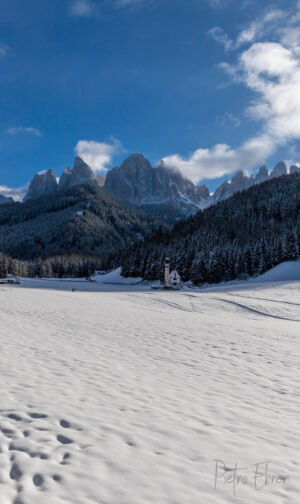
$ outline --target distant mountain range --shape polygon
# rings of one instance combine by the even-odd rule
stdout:
[[[209,205],[210,197],[207,187],[194,185],[191,181],[185,178],[178,172],[162,166],[153,168],[148,160],[141,154],[133,154],[124,161],[122,165],[109,171],[106,178],[94,172],[80,157],[76,156],[73,169],[67,167],[58,181],[53,170],[35,174],[24,200],[25,201],[36,199],[53,193],[60,192],[79,185],[94,185],[102,187],[109,194],[128,206],[135,207],[170,224],[184,217],[188,216]]]
[[[243,171],[238,171],[231,180],[222,183],[212,195],[205,185],[197,186],[178,171],[169,168],[162,163],[155,168],[141,153],[136,153],[129,156],[120,167],[116,167],[108,172],[106,178],[96,173],[80,157],[76,156],[73,168],[67,167],[58,180],[53,170],[38,173],[34,177],[25,196],[24,201],[36,199],[47,195],[61,192],[80,185],[91,185],[103,187],[104,191],[127,206],[134,207],[161,220],[170,225],[218,202],[228,198],[235,193],[267,180],[288,174],[287,166],[282,162],[278,163],[270,173],[265,166],[260,167],[256,175],[248,177]],[[0,204],[8,203],[13,200],[0,195]],[[290,173],[299,173],[300,169],[296,166],[290,166]]]
[[[270,196],[270,192],[264,192],[266,185],[277,190],[284,186],[284,180],[300,176],[300,170],[295,165],[290,168],[291,175],[286,177],[287,169],[283,162],[278,163],[270,173],[265,166],[260,168],[255,176],[249,177],[241,171],[235,174],[229,182],[225,182],[211,195],[206,186],[197,186],[177,172],[164,166],[152,167],[149,161],[141,154],[132,154],[120,166],[109,171],[106,178],[99,176],[79,157],[75,158],[74,167],[65,169],[59,180],[52,170],[35,174],[23,203],[15,202],[10,198],[0,197],[0,252],[17,259],[36,260],[59,256],[97,257],[109,266],[109,258],[116,250],[121,250],[120,261],[125,261],[123,265],[126,272],[126,251],[137,242],[141,243],[154,232],[158,231],[158,237],[173,224],[179,221],[176,233],[180,235],[181,231],[194,225],[194,221],[188,221],[195,215],[201,225],[193,239],[193,252],[199,245],[201,235],[202,247],[214,236],[216,243],[221,235],[217,234],[218,221],[208,217],[215,214],[220,217],[219,205],[223,205],[221,212],[231,212],[230,202],[233,195],[239,196],[246,189],[261,190],[258,194]],[[135,265],[133,274],[148,265],[146,269],[157,262],[150,249],[156,250],[150,241],[150,248],[142,251],[138,248],[138,256],[127,253]],[[187,233],[182,236],[183,245],[174,241],[174,247],[179,250],[181,246],[183,257],[190,241]],[[230,236],[235,238],[234,224],[240,229],[240,223],[237,218],[235,224],[230,223]],[[260,232],[260,221],[254,222],[255,233]],[[206,218],[210,219],[212,228],[202,222]],[[247,236],[249,232],[244,222],[243,236]],[[219,245],[226,248],[228,244],[227,239]],[[257,202],[253,199],[255,212]],[[225,224],[221,221],[222,233]],[[163,243],[169,235],[165,233]],[[230,204],[224,206],[225,200]],[[266,220],[266,226],[271,225]],[[153,262],[148,258],[153,256]]]
[[[215,192],[211,197],[213,203],[226,199],[234,194],[239,191],[245,190],[254,185],[285,175],[287,175],[288,171],[285,162],[278,162],[269,174],[266,166],[261,166],[255,176],[248,176],[241,170],[236,173],[232,178],[231,181],[225,181],[221,186],[217,188]],[[294,165],[292,165],[289,172],[292,174],[295,173],[300,173],[300,168]]]

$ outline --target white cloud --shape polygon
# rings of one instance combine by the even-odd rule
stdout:
[[[278,24],[286,20],[287,12],[279,9],[270,9],[258,19],[252,22],[247,28],[240,32],[236,40],[235,47],[237,48],[245,44],[253,42],[261,39],[267,35],[273,30],[278,28]]]
[[[272,24],[273,30],[267,30],[271,40],[256,41],[258,36],[253,23],[248,30],[241,32],[234,43],[236,48],[246,43],[250,46],[240,53],[235,64],[231,65],[226,62],[219,66],[226,71],[232,80],[247,87],[253,94],[252,102],[247,107],[245,112],[248,117],[260,123],[257,135],[244,142],[241,146],[234,148],[225,144],[218,144],[209,149],[198,149],[188,157],[184,158],[178,154],[167,156],[163,160],[166,165],[179,169],[187,176],[197,182],[202,178],[213,178],[234,172],[239,169],[250,170],[259,164],[263,163],[280,148],[300,139],[300,38],[295,29],[299,30],[300,17],[296,13],[277,11],[264,16],[264,23],[273,23],[276,19],[278,23]],[[216,32],[219,39],[224,37],[224,32]],[[228,39],[224,38],[223,45],[228,48]],[[281,25],[281,19],[285,19],[285,27]],[[300,2],[298,8],[300,14]]]
[[[26,184],[28,185],[18,188],[12,188],[5,186],[1,186],[0,184],[0,195],[2,195],[6,197],[11,197],[16,201],[22,201],[28,190],[29,184]]]
[[[83,159],[92,169],[96,171],[100,171],[105,173],[111,165],[114,156],[118,154],[123,151],[123,148],[121,142],[113,138],[109,143],[93,141],[83,140],[78,141],[75,147],[75,151],[77,155]]]
[[[299,93],[300,85],[300,59],[294,54],[292,50],[284,47],[279,43],[273,43],[264,42],[255,44],[242,54],[240,58],[240,65],[243,79],[246,86],[256,93],[256,98],[252,104],[248,107],[247,112],[252,118],[264,121],[263,130],[272,138],[275,145],[282,145],[291,140],[300,139],[300,97]]]
[[[11,135],[24,134],[33,135],[39,137],[43,134],[41,132],[39,129],[32,127],[22,127],[20,126],[18,127],[15,126],[13,127],[8,128],[7,133]]]
[[[192,180],[196,183],[204,178],[213,179],[232,173],[240,169],[246,170],[255,166],[273,153],[273,145],[268,137],[256,137],[247,141],[239,149],[234,149],[226,144],[218,144],[209,149],[198,149],[188,157],[184,158],[177,154],[165,157],[162,161],[164,165],[172,168],[179,169],[184,175]]]
[[[246,44],[252,43],[266,37],[274,28],[278,29],[280,24],[283,22],[285,23],[288,16],[287,12],[282,10],[272,8],[274,9],[269,9],[259,18],[250,23],[248,27],[242,30],[238,35],[235,40],[229,37],[227,33],[220,27],[216,26],[210,29],[208,33],[214,40],[224,47],[226,51],[231,50],[235,50]]]
[[[292,48],[298,55],[299,53],[300,39],[300,32],[299,27],[293,27],[289,26],[287,27],[282,29],[282,43],[286,46]]]
[[[71,15],[76,16],[87,16],[91,15],[93,11],[93,7],[92,3],[88,0],[74,0],[72,4],[70,10]]]

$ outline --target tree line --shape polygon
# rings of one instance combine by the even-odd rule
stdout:
[[[12,258],[6,255],[0,253],[0,278],[5,278],[9,275],[33,278],[78,278],[83,277],[89,278],[96,271],[101,269],[102,265],[102,259],[97,257],[71,256],[60,256],[43,259],[39,259],[32,261],[24,261]]]
[[[300,174],[292,174],[264,182],[249,189],[235,194],[230,198],[206,209],[185,221],[176,224],[171,231],[160,230],[154,233],[151,238],[137,243],[129,249],[122,249],[110,255],[107,261],[107,268],[121,265],[124,276],[139,276],[151,280],[162,279],[164,262],[166,257],[170,258],[172,268],[177,268],[184,281],[191,281],[196,284],[215,283],[261,274],[284,261],[297,259],[300,253]]]

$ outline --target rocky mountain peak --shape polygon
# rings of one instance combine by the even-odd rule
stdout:
[[[87,163],[83,161],[83,159],[76,155],[74,162],[74,168],[67,167],[64,171],[60,179],[58,187],[59,190],[67,190],[68,188],[80,185],[85,185],[93,183],[98,182],[97,177]]]
[[[269,174],[266,166],[264,165],[260,167],[255,177],[255,183],[260,183],[265,181],[269,178]]]
[[[227,198],[231,196],[231,186],[230,182],[226,181],[225,180],[215,191],[213,197],[215,202],[217,202]]]
[[[35,174],[33,179],[30,184],[29,189],[24,199],[24,201],[38,198],[45,195],[55,192],[57,189],[57,181],[56,176],[53,170],[50,170],[41,172]]]
[[[134,184],[136,189],[140,188],[143,193],[144,188],[147,192],[146,185],[152,185],[152,181],[153,169],[149,160],[145,158],[142,154],[138,153],[134,153],[124,160],[120,167],[120,173],[127,177],[128,180],[133,184]],[[142,195],[135,194],[137,195],[133,196],[139,199]]]
[[[157,167],[153,167],[148,159],[139,153],[134,153],[125,160],[120,167],[117,167],[109,171],[105,180],[104,189],[115,197],[122,201],[139,207],[143,210],[165,220],[175,220],[189,215],[194,213],[208,204],[209,192],[205,186],[199,187],[195,186],[193,182],[183,176],[179,171],[173,170],[161,164]]]
[[[232,178],[230,182],[226,181],[219,186],[216,190],[214,194],[214,200],[217,202],[222,200],[228,198],[234,194],[235,192],[242,191],[251,187],[254,183],[254,177],[248,177],[246,173],[242,170],[238,170]]]
[[[231,180],[231,182],[232,190],[235,192],[247,189],[248,188],[253,184],[253,180],[252,177],[248,177],[246,173],[242,170],[238,170],[234,175]]]
[[[287,168],[285,163],[281,161],[282,162],[277,163],[273,169],[270,174],[270,178],[274,178],[282,176],[287,174]]]
[[[59,180],[58,185],[55,173],[51,170],[35,174],[35,175],[31,183],[27,194],[24,199],[24,201],[31,199],[35,199],[41,196],[54,192],[58,189],[59,191],[66,190],[72,187],[80,185],[86,185],[96,183],[100,186],[104,186],[104,177],[99,174],[95,174],[87,163],[82,160],[83,159],[76,155],[73,169],[69,167],[65,168]]]
[[[76,156],[74,160],[74,165],[73,170],[86,170],[91,171],[91,169],[87,163],[79,156]]]
[[[70,179],[72,173],[72,169],[70,167],[66,167],[61,176],[59,181],[58,188],[60,190],[64,190],[68,188],[69,187]]]
[[[146,163],[149,165],[151,165],[150,161],[141,153],[137,152],[133,153],[132,153],[123,161],[122,165],[126,166],[127,165],[131,163]]]
[[[135,204],[142,200],[151,189],[153,184],[152,175],[153,177],[153,169],[150,163],[142,154],[137,153],[131,155],[118,167],[114,168],[107,173],[104,188],[108,192],[119,199],[123,201]]]
[[[72,186],[91,183],[94,179],[94,173],[88,164],[83,161],[79,156],[75,156],[74,166],[71,175],[70,182],[70,186]]]

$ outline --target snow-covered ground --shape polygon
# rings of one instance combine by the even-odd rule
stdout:
[[[136,285],[143,281],[143,279],[139,277],[130,278],[126,278],[121,275],[121,268],[118,268],[106,274],[97,274],[92,277],[93,280],[100,283],[111,284],[133,285]]]
[[[265,282],[274,281],[292,281],[296,280],[300,281],[300,260],[295,261],[290,261],[282,263],[273,268],[262,275],[256,279],[250,280],[253,281]]]
[[[21,286],[0,286],[1,355],[0,366],[0,504],[220,504],[227,503],[298,504],[300,492],[300,341],[300,282],[287,279],[276,283],[270,275],[266,281],[198,290],[187,289],[181,292],[155,291],[142,284],[135,286],[82,282],[23,280]],[[267,482],[263,477],[265,461],[269,461]],[[236,463],[239,467],[234,486],[231,480]],[[216,459],[218,472],[215,486]]]

